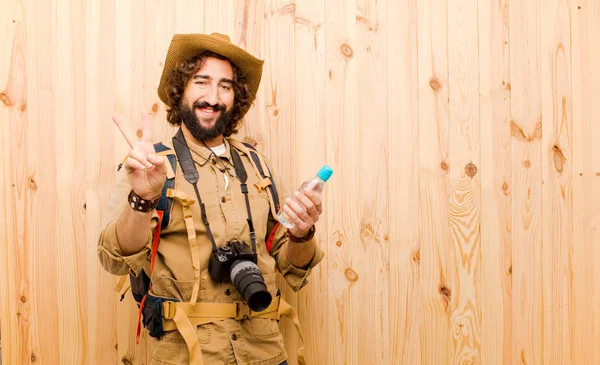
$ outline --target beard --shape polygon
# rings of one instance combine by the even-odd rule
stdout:
[[[226,106],[222,104],[211,105],[206,102],[195,102],[191,109],[183,100],[179,108],[179,113],[185,126],[193,137],[200,141],[211,140],[225,134],[227,128],[233,117],[233,108],[226,112]],[[210,108],[221,113],[212,127],[208,128],[203,127],[194,110],[197,108]]]

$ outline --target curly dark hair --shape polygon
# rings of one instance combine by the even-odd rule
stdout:
[[[243,115],[247,110],[250,103],[249,98],[249,88],[244,76],[236,65],[223,56],[210,51],[206,51],[192,58],[179,61],[175,69],[170,72],[167,76],[165,87],[168,100],[171,107],[167,111],[167,121],[174,126],[179,126],[182,122],[180,107],[182,102],[184,90],[188,82],[198,71],[203,66],[206,59],[210,57],[229,61],[233,70],[234,103],[232,107],[232,116],[231,123],[228,125],[224,134],[227,137],[234,133],[239,129]]]

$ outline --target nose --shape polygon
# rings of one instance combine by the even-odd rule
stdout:
[[[205,101],[211,105],[216,105],[218,102],[218,93],[217,91],[218,87],[211,87],[210,90],[209,89],[205,98]]]

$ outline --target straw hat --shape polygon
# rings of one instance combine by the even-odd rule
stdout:
[[[245,77],[249,90],[249,105],[243,112],[243,116],[247,112],[255,98],[260,82],[262,74],[262,69],[264,61],[253,56],[243,49],[231,43],[230,38],[226,35],[215,33],[209,35],[203,34],[178,34],[174,35],[170,44],[167,54],[161,78],[158,88],[158,96],[167,106],[173,107],[169,104],[166,89],[166,82],[167,76],[177,65],[179,61],[197,56],[205,51],[211,51],[225,57],[231,62],[236,65],[241,72]]]

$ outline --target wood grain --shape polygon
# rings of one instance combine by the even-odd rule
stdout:
[[[525,2],[509,1],[510,33],[511,103],[511,140],[512,220],[513,264],[512,268],[513,284],[513,364],[543,364],[543,318],[542,247],[543,243],[542,222],[542,170],[541,149],[542,127],[540,64],[540,1]]]
[[[598,72],[600,63],[600,51],[594,46],[600,42],[600,4],[596,1],[582,1],[570,3],[571,25],[572,115],[573,165],[573,257],[572,272],[573,294],[572,305],[573,327],[573,339],[572,364],[591,364],[600,363],[600,348],[593,345],[600,341],[600,315],[597,310],[600,299],[600,270],[596,262],[600,251],[598,244],[600,237],[600,187],[598,183],[600,178],[600,147],[597,142],[600,137],[600,125],[597,120],[600,110],[600,73]]]
[[[381,30],[386,33],[387,90],[387,126],[388,134],[386,143],[388,151],[387,173],[388,177],[388,252],[389,262],[388,309],[386,314],[389,322],[387,332],[389,346],[387,363],[409,365],[421,363],[421,352],[420,333],[421,329],[420,264],[421,255],[419,235],[420,231],[415,219],[419,213],[419,142],[418,93],[418,76],[414,71],[417,67],[417,1],[409,0],[389,3],[385,15],[385,27]]]
[[[481,197],[481,276],[479,281],[481,310],[481,364],[500,365],[512,365],[512,267],[511,214],[512,210],[511,159],[511,138],[510,131],[511,109],[511,98],[509,40],[509,17],[508,0],[499,2],[480,2],[478,6],[479,70],[479,87],[480,91],[479,108],[480,119]]]
[[[419,134],[419,212],[421,280],[420,293],[422,302],[420,339],[421,343],[421,364],[439,364],[451,362],[453,357],[453,346],[451,322],[454,298],[459,287],[456,275],[454,251],[450,228],[450,205],[449,196],[451,188],[448,172],[450,164],[447,159],[449,154],[449,108],[447,16],[447,3],[443,1],[430,0],[417,2],[418,15],[417,42],[418,46]]]
[[[572,263],[573,237],[573,192],[572,188],[573,172],[573,162],[571,72],[571,42],[569,1],[558,0],[544,3],[541,19],[541,34],[540,49],[542,105],[542,146],[543,246],[542,250],[543,286],[543,364],[563,364],[571,362],[573,345],[571,341],[573,336],[572,309],[573,302]]]
[[[0,277],[0,337],[2,341],[2,364],[25,363],[29,361],[32,346],[30,337],[31,329],[31,300],[32,290],[30,266],[29,218],[30,190],[27,152],[29,144],[27,137],[29,116],[28,107],[28,46],[27,41],[28,25],[25,21],[25,9],[19,1],[4,1],[2,5],[4,10],[0,16],[3,31],[0,35],[0,47],[2,51],[0,61],[0,117],[2,121],[0,140],[3,149],[0,182],[3,194],[0,195]]]
[[[477,31],[478,9],[475,2],[457,0],[448,2],[448,48],[453,51],[448,53],[449,117],[448,152],[447,160],[450,189],[449,194],[449,225],[453,250],[455,277],[459,282],[451,294],[451,334],[453,341],[453,364],[481,364],[481,309],[479,288],[481,257],[480,215],[481,199],[481,175],[478,171],[480,166],[479,90],[478,43]]]
[[[290,191],[326,163],[336,170],[323,195],[325,209],[317,228],[317,240],[327,255],[299,294],[285,288],[284,295],[300,314],[309,364],[494,364],[600,364],[600,280],[598,234],[600,223],[600,124],[596,123],[600,110],[600,4],[595,0],[510,1],[417,0],[257,0],[192,1],[52,0],[43,2],[0,0],[0,145],[0,332],[2,364],[148,364],[152,343],[144,333],[139,345],[135,344],[137,309],[129,294],[122,302],[114,287],[117,280],[98,265],[96,245],[109,196],[124,173],[115,171],[129,147],[109,118],[116,112],[138,129],[141,109],[151,113],[156,140],[168,139],[175,130],[165,122],[166,109],[155,93],[172,34],[222,32],[265,62],[261,87],[238,137],[247,138],[266,154]],[[291,365],[299,344],[295,328],[286,320],[280,321]]]

